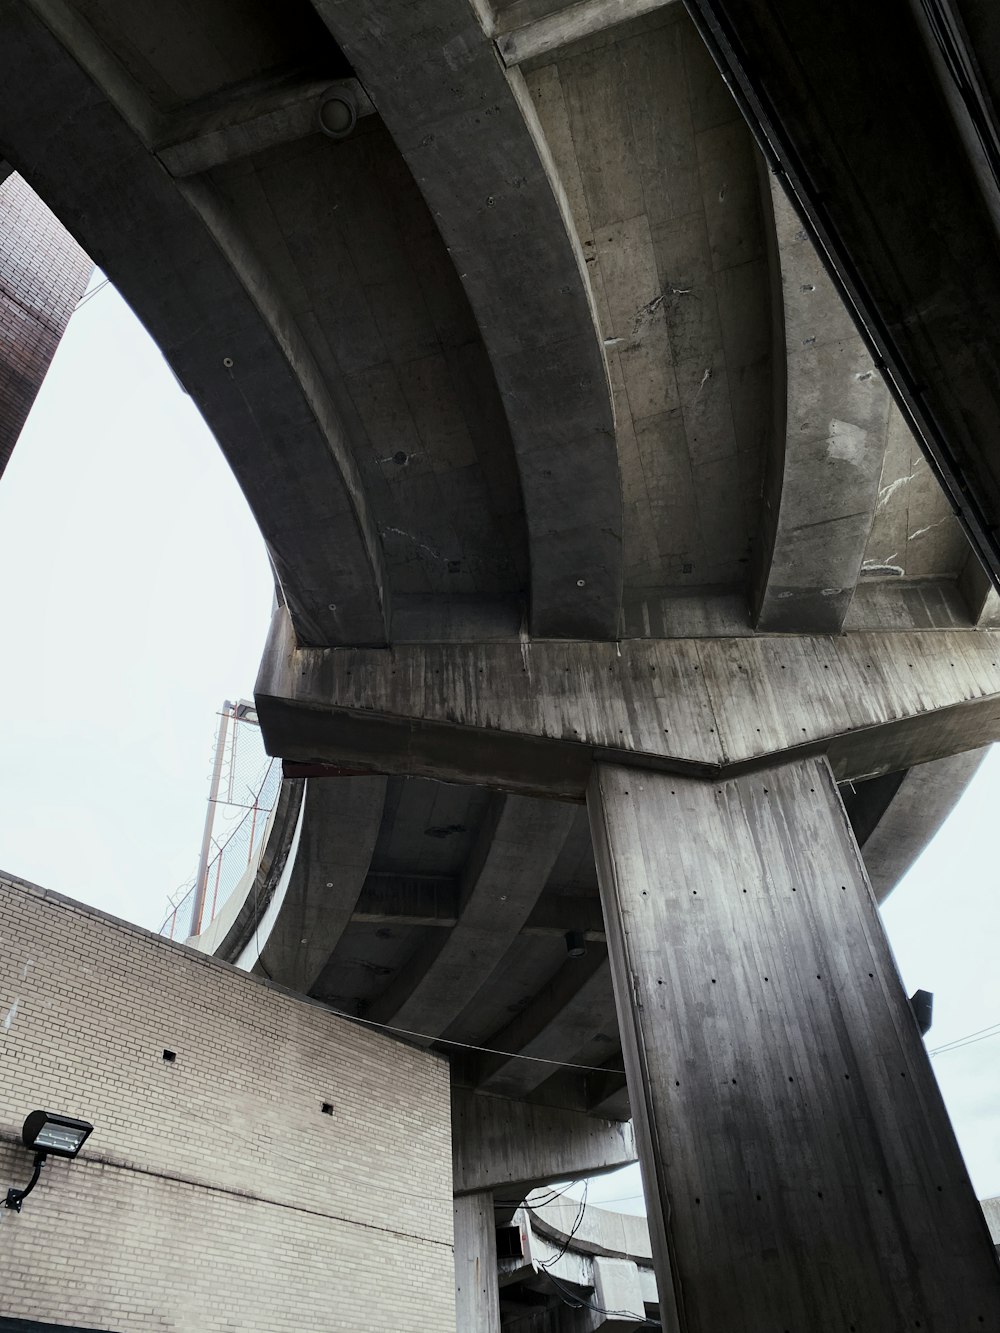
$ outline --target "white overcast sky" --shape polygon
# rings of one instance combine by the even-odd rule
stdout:
[[[104,287],[76,313],[0,485],[0,561],[6,629],[0,673],[0,868],[153,929],[166,915],[167,896],[194,874],[203,822],[217,711],[223,699],[251,695],[273,595],[265,550],[247,506],[213,439],[153,345],[113,287]],[[935,992],[935,1019],[928,1048],[1000,1022],[1000,910],[996,829],[1000,800],[1000,751],[994,750],[947,825],[891,898],[883,913],[908,993],[919,987]],[[1000,1036],[933,1059],[979,1197],[1000,1196]],[[591,1184],[590,1201],[642,1212],[637,1167]]]

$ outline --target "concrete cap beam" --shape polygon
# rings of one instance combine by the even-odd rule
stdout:
[[[296,649],[285,613],[277,611],[255,694],[270,751],[294,760],[353,764],[366,771],[411,774],[492,785],[526,793],[580,800],[595,757],[706,776],[735,774],[784,757],[825,752],[839,780],[864,778],[968,750],[1000,737],[1000,632],[862,633],[832,637],[780,636],[716,640],[632,640],[616,645],[556,642],[412,645],[390,651]]]

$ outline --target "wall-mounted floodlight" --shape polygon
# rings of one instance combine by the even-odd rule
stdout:
[[[9,1188],[4,1207],[20,1212],[23,1201],[31,1193],[38,1181],[42,1167],[49,1155],[74,1159],[93,1130],[93,1125],[86,1121],[42,1110],[36,1110],[27,1115],[22,1128],[22,1142],[26,1147],[35,1151],[34,1171],[28,1183],[23,1189]]]

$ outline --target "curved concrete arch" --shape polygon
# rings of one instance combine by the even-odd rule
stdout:
[[[515,796],[501,796],[494,799],[463,875],[457,922],[451,930],[419,949],[378,998],[366,1009],[365,1017],[423,1034],[430,1039],[443,1033],[455,1016],[489,980],[533,910],[573,824],[574,812],[571,805]]]
[[[618,1029],[610,968],[606,948],[592,945],[585,960],[569,960],[549,985],[538,994],[532,1004],[496,1034],[489,1043],[500,1051],[515,1051],[518,1057],[529,1056],[535,1059],[485,1055],[479,1085],[481,1089],[511,1097],[525,1097],[552,1075],[554,1067],[542,1061],[572,1059],[598,1032],[609,1029],[617,1036]]]
[[[378,777],[357,777],[340,780],[330,779],[307,783],[304,799],[304,816],[294,867],[281,910],[261,950],[255,969],[276,982],[307,994],[315,983],[348,924],[363,887],[382,821],[387,779]]]
[[[157,132],[157,113],[83,19],[57,0],[39,0],[34,6],[6,3],[0,8],[4,34],[0,107],[4,155],[23,166],[30,182],[113,281],[146,325],[216,436],[262,529],[300,642],[384,644],[386,637],[381,545],[339,416],[305,341],[246,247],[202,187],[176,184],[148,149]]]
[[[290,876],[289,857],[294,864],[300,834],[304,783],[300,780],[281,781],[277,800],[269,818],[256,865],[251,861],[239,884],[198,936],[189,937],[188,944],[238,966],[252,942],[258,949],[262,926],[265,940],[268,932],[265,922],[272,903],[279,909],[282,886]]]
[[[784,389],[776,384],[772,453],[765,478],[762,530],[754,588],[756,628],[766,632],[840,633],[853,597],[873,523],[886,448],[891,401],[888,389],[873,367],[870,356],[818,254],[774,174],[768,173],[764,193],[769,193],[773,220],[772,277],[781,294],[771,303],[776,323],[775,340],[784,349],[773,357],[776,376],[784,366]]]
[[[517,70],[506,72],[474,6],[462,0],[415,5],[406,0],[381,0],[363,6],[342,0],[314,0],[315,6],[351,60],[424,193],[462,279],[480,327],[506,411],[519,466],[531,553],[531,630],[536,636],[611,639],[618,635],[622,590],[622,503],[611,392],[591,294],[578,241],[530,99]]]
[[[888,775],[899,779],[875,825],[865,837],[858,836],[862,854],[877,902],[884,902],[939,830],[959,800],[989,751],[989,746],[914,766],[903,775]]]

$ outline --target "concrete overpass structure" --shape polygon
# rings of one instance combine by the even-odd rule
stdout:
[[[628,1150],[618,1123],[632,1117],[644,1172],[662,1320],[667,1329],[973,1329],[1000,1324],[1000,1275],[875,908],[961,789],[982,747],[1000,736],[1000,635],[996,632],[994,271],[996,213],[989,180],[989,32],[932,6],[861,8],[714,3],[617,3],[296,0],[295,4],[0,0],[0,153],[17,166],[134,306],[210,424],[259,520],[280,594],[256,695],[266,740],[289,774],[256,885],[210,941],[216,953],[452,1058],[458,1271],[492,1246],[492,1194],[619,1162]],[[496,1292],[460,1287],[460,1329],[496,1329]]]

